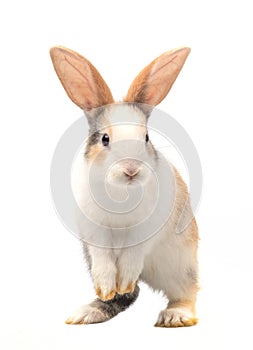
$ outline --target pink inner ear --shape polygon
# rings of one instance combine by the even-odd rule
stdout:
[[[113,103],[113,98],[110,90],[97,70],[89,61],[75,52],[61,47],[55,47],[50,50],[51,57],[57,74],[63,86],[71,100],[81,108],[87,110],[105,105],[106,104]]]
[[[166,96],[170,90],[179,73],[181,68],[178,64],[177,59],[176,53],[173,57],[167,56],[162,57],[156,61],[150,73],[148,80],[149,87],[147,87],[147,92],[148,90],[147,97],[148,101],[153,105],[159,104]]]
[[[97,105],[98,103],[96,96],[96,90],[94,84],[92,75],[90,71],[89,67],[86,62],[82,62],[74,57],[64,55],[59,65],[59,75],[65,89],[69,95],[70,98],[83,109],[89,109],[93,108],[93,105]]]
[[[147,104],[155,106],[161,102],[166,96],[170,90],[178,75],[190,51],[189,47],[176,50],[173,50],[164,54],[160,56],[152,62],[140,72],[133,82],[130,87],[125,101],[130,102],[138,102]]]
[[[75,65],[71,63],[71,61],[67,59],[66,55],[65,57],[64,56],[65,60],[69,65],[69,67],[72,67],[76,72],[79,77],[84,84],[85,86],[86,84],[87,88],[94,92],[91,84],[90,83],[91,79],[92,81],[92,77],[90,73],[90,71],[86,66],[86,70],[85,67],[85,66],[82,61],[81,65],[79,61],[74,62],[76,63]],[[83,72],[82,72],[80,68],[82,68]],[[89,78],[89,79],[87,78],[88,76]],[[85,69],[85,71],[83,70]],[[83,73],[85,72],[85,74]]]
[[[166,73],[166,66],[167,66],[175,60],[175,57],[171,58],[168,62],[168,57],[164,56],[157,60],[157,62],[155,62],[152,69],[150,73],[150,78],[151,78],[155,75],[159,76],[159,74],[163,74]]]

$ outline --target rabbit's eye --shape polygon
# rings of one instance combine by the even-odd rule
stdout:
[[[102,142],[104,146],[108,146],[109,144],[110,139],[108,134],[104,134],[102,137]]]
[[[145,139],[147,143],[149,140],[149,136],[150,135],[146,134],[146,138]]]

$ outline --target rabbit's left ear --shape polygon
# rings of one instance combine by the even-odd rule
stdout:
[[[190,52],[190,48],[184,47],[182,48],[173,50],[165,53],[160,56],[153,61],[139,73],[139,74],[134,80],[129,89],[126,98],[123,100],[126,102],[131,102],[142,103],[150,105],[155,106],[161,102],[167,95],[176,79],[184,64],[186,59]]]

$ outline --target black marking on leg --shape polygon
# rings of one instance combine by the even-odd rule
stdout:
[[[139,287],[136,285],[134,292],[130,293],[123,294],[123,295],[118,294],[117,293],[113,299],[107,301],[103,301],[99,299],[97,299],[91,303],[91,306],[98,308],[99,310],[105,314],[108,319],[110,319],[117,315],[119,313],[125,310],[133,303],[134,303],[137,298],[139,294]]]

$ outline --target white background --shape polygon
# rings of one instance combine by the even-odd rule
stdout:
[[[0,77],[1,101],[0,105],[1,187],[0,191],[1,219],[0,265],[1,269],[0,346],[4,349],[116,349],[172,347],[179,349],[229,349],[232,345],[249,348],[252,313],[252,224],[252,91],[253,87],[252,6],[250,1],[123,1],[62,1],[41,2],[24,0],[1,3],[0,13],[1,53]],[[192,51],[182,72],[169,95],[160,107],[179,121],[192,137],[201,158],[204,176],[204,188],[201,206],[197,215],[201,237],[200,252],[201,288],[198,305],[199,326],[182,329],[159,329],[152,327],[160,310],[165,307],[165,300],[142,284],[140,297],[134,306],[107,323],[88,326],[68,326],[63,323],[75,308],[93,299],[94,294],[91,282],[85,269],[78,241],[66,231],[58,219],[52,205],[49,188],[50,161],[58,140],[67,127],[82,114],[77,107],[69,101],[54,72],[48,53],[49,47],[60,44],[72,48],[90,59],[108,82],[116,98],[122,98],[135,75],[148,63],[163,52],[182,45],[190,46]]]

